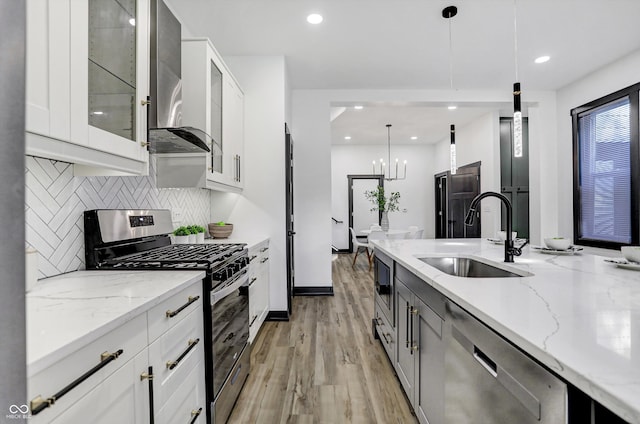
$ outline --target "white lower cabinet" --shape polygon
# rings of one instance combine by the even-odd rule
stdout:
[[[185,390],[204,394],[204,372],[193,373],[194,369],[203,364],[204,358],[203,318],[201,308],[190,313],[149,346],[149,364],[153,367],[154,405],[154,413],[157,417],[161,410],[163,416],[172,416],[179,413],[178,409],[172,411],[170,405],[174,404],[177,409],[183,403],[173,399],[181,391]],[[204,408],[204,396],[201,401],[196,401],[190,409]]]
[[[142,424],[150,422],[149,393],[149,386],[148,381],[140,378],[141,373],[145,371],[147,360],[147,353],[146,349],[129,361],[112,374],[100,384],[66,410],[51,421],[41,421],[54,424],[73,423],[81,423],[104,424],[123,423]],[[40,422],[38,419],[31,422]]]
[[[203,378],[204,374],[204,360],[200,360],[189,372],[183,380],[181,385],[176,388],[174,395],[169,398],[166,403],[159,405],[161,410],[156,414],[155,424],[194,423],[199,423],[204,424],[206,421],[205,398],[205,388],[203,384],[193,384],[193,382]]]
[[[259,330],[264,322],[269,311],[269,296],[270,292],[269,277],[269,239],[251,247],[248,252],[250,261],[249,270],[249,320],[250,324],[249,331],[249,343],[253,342]]]
[[[203,311],[201,298],[202,282],[197,282],[150,309],[30,377],[27,384],[32,423],[135,423],[163,423],[204,423],[206,419],[205,399]]]
[[[32,417],[30,421],[34,423],[49,423],[73,407],[86,409],[90,412],[86,417],[86,421],[63,420],[58,422],[91,422],[90,420],[98,418],[97,413],[98,406],[81,406],[87,403],[86,396],[92,392],[96,392],[90,400],[102,393],[122,395],[120,394],[135,392],[137,396],[144,392],[137,391],[140,374],[147,369],[147,325],[146,316],[142,314],[63,358],[47,368],[30,376],[27,382],[27,391]],[[126,402],[113,398],[110,402]],[[123,403],[124,409],[127,403]]]

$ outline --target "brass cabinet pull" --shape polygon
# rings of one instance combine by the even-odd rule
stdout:
[[[258,255],[253,255],[249,260],[249,262],[251,262],[258,257],[256,256]]]
[[[57,400],[61,398],[83,382],[104,367],[119,357],[123,352],[122,348],[112,353],[105,352],[101,354],[100,363],[89,370],[52,396],[45,399],[40,395],[30,401],[30,405],[31,415],[37,415],[45,409],[53,405]]]
[[[191,424],[195,423],[195,422],[201,413],[203,409],[201,406],[199,409],[191,411],[191,419],[189,422],[189,424]]]
[[[418,346],[416,345],[414,345],[411,347],[412,351],[418,351]]]
[[[153,380],[154,376],[154,375],[147,372],[143,372],[140,376],[140,380],[142,381],[146,379],[151,380]]]
[[[252,277],[248,285],[249,287],[254,284],[257,279],[257,277]]]
[[[377,325],[381,325],[383,324],[383,320],[379,317],[377,317],[376,316],[375,321]]]
[[[269,257],[265,257],[267,258],[264,258],[259,262],[264,263],[267,261],[268,261]]]
[[[269,248],[270,247],[265,247],[261,249],[260,252],[264,252],[268,250]]]
[[[150,144],[147,142],[141,141],[140,144],[142,147],[146,147]]]
[[[146,106],[151,104],[151,101],[149,100],[141,100],[141,104],[142,106]]]
[[[188,299],[187,303],[186,303],[177,309],[173,311],[169,310],[166,311],[166,317],[169,318],[175,317],[178,314],[183,310],[193,303],[197,301],[200,297],[201,296],[194,296],[196,297],[189,296]]]
[[[257,318],[259,316],[255,315],[251,320],[250,325],[249,323],[249,327],[251,327]]]
[[[188,342],[188,346],[186,350],[174,361],[167,361],[166,366],[169,370],[173,370],[188,353],[199,343],[200,339],[198,338],[199,339],[191,340],[191,338]]]
[[[390,344],[390,340],[389,340],[391,335],[388,333],[383,333],[382,335],[385,340],[387,344]]]

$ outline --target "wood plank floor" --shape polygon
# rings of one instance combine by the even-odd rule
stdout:
[[[417,423],[379,340],[374,339],[371,332],[371,320],[373,315],[374,289],[372,276],[365,255],[358,257],[355,269],[351,267],[352,255],[342,254],[333,262],[332,269],[334,296],[312,297],[293,297],[293,318],[288,322],[266,322],[253,344],[251,372],[230,418],[229,423],[405,423]]]

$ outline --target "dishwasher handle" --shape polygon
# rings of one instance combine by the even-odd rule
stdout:
[[[470,340],[453,324],[451,330],[452,338],[461,345],[480,365],[484,367],[497,382],[520,402],[537,420],[541,420],[541,403],[527,388],[479,348]]]
[[[480,363],[492,376],[497,378],[497,364],[493,361],[481,350],[475,345],[473,347],[473,353],[474,359]]]

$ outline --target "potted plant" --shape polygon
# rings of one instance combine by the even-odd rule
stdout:
[[[205,228],[201,226],[197,225],[194,226],[194,227],[196,231],[196,243],[204,243],[205,235]]]
[[[188,225],[186,227],[189,232],[189,244],[195,244],[197,240],[197,230],[195,225]]]
[[[214,238],[228,238],[233,230],[233,224],[229,223],[225,223],[224,221],[220,221],[216,223],[209,223],[208,227],[210,235]]]
[[[189,244],[189,237],[191,233],[185,226],[182,226],[174,230],[173,234],[175,238],[175,244]]]
[[[378,186],[375,190],[365,191],[365,197],[372,202],[374,206],[371,209],[371,211],[380,211],[382,214],[380,225],[385,232],[389,229],[388,212],[399,211],[399,204],[400,192],[391,192],[389,198],[385,197],[384,187]]]

